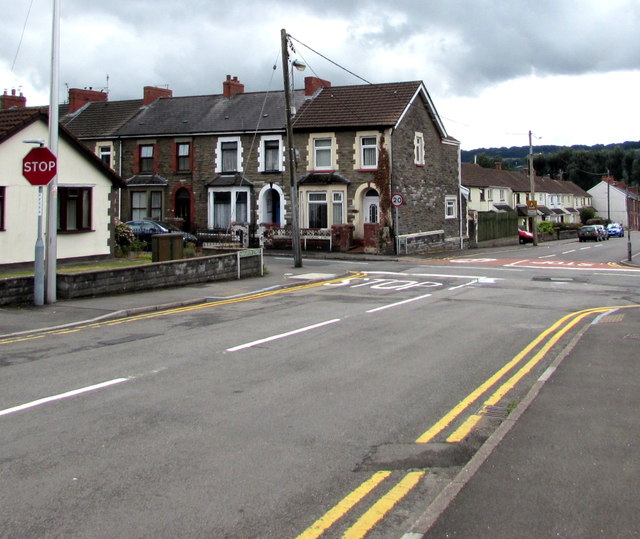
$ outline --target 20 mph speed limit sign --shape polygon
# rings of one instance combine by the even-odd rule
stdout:
[[[391,198],[391,202],[394,207],[399,207],[403,205],[404,203],[404,199],[402,195],[398,193],[394,193]]]

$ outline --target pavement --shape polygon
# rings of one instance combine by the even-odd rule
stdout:
[[[640,537],[640,414],[640,308],[628,308],[594,319],[579,332],[534,385],[527,396],[508,416],[458,475],[430,504],[404,535],[403,539],[437,538],[600,537]],[[198,285],[117,296],[61,301],[51,305],[0,308],[0,336],[70,325],[231,297],[288,286],[348,273],[349,266],[336,259],[295,269],[291,263],[267,259],[265,263],[269,270],[263,277]]]

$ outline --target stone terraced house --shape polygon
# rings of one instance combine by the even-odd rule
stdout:
[[[236,77],[227,76],[220,94],[174,97],[168,88],[145,87],[143,99],[110,102],[105,91],[70,89],[68,106],[61,113],[61,122],[121,176],[127,186],[121,191],[120,220],[125,221],[145,218],[168,221],[200,235],[206,242],[223,243],[233,241],[246,246],[290,247],[292,214],[289,179],[285,156],[286,136],[284,91],[246,92]],[[298,219],[305,248],[348,250],[358,249],[373,253],[414,252],[460,248],[466,240],[466,207],[460,183],[459,142],[448,135],[422,81],[335,87],[317,77],[305,77],[305,88],[293,91],[293,141],[297,157],[295,175],[298,191]]]

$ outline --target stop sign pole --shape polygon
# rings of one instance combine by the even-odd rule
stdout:
[[[44,305],[45,277],[45,247],[43,239],[43,228],[42,224],[43,210],[43,187],[47,185],[57,173],[57,158],[49,149],[44,147],[44,141],[39,139],[30,139],[22,142],[36,144],[40,146],[32,149],[23,159],[22,172],[24,177],[33,185],[38,186],[38,202],[37,235],[34,258],[34,305],[39,306]]]

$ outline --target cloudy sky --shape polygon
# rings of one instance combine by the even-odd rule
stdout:
[[[111,0],[107,2],[60,0],[60,100],[65,101],[68,87],[109,88],[110,100],[141,98],[144,85],[169,87],[176,96],[220,93],[227,74],[238,77],[248,92],[281,89],[280,31],[283,27],[293,37],[297,56],[305,61],[310,69],[295,78],[299,88],[306,73],[330,80],[335,85],[363,83],[356,75],[371,83],[416,80],[423,80],[450,135],[460,140],[464,149],[498,146],[526,146],[531,129],[534,144],[605,144],[640,139],[640,0],[269,0]],[[53,0],[0,0],[0,82],[3,90],[21,89],[30,105],[48,105]],[[349,71],[340,69],[314,52],[321,54]]]

